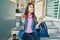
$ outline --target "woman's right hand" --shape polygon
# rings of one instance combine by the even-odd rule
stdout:
[[[24,13],[22,16],[22,22],[24,25],[26,16]]]

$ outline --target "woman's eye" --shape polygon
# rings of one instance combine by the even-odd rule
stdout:
[[[34,7],[29,7],[32,8]]]
[[[31,6],[30,8],[32,8]]]

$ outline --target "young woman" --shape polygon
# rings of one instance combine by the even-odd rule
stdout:
[[[23,14],[20,18],[20,25],[21,29],[19,33],[19,38],[22,38],[22,40],[40,40],[38,37],[37,33],[36,32],[36,28],[38,28],[38,26],[40,23],[39,21],[37,24],[37,19],[34,13],[34,5],[32,3],[28,3],[27,8],[26,6],[25,14]]]

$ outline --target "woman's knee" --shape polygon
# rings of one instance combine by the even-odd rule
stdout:
[[[22,39],[25,40],[34,40],[34,37],[32,35],[28,34],[24,34]]]
[[[26,37],[22,40],[34,40],[34,38],[32,37],[28,37],[30,38]]]
[[[28,40],[34,40],[34,37],[30,37],[30,39]]]

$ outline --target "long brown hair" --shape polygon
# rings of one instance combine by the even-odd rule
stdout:
[[[25,13],[27,19],[28,15],[28,9],[30,5],[33,5],[33,9],[34,7],[35,6],[31,3],[28,3],[27,8],[26,6]],[[33,10],[32,17],[34,21],[34,24],[36,24],[36,17],[34,12]]]

